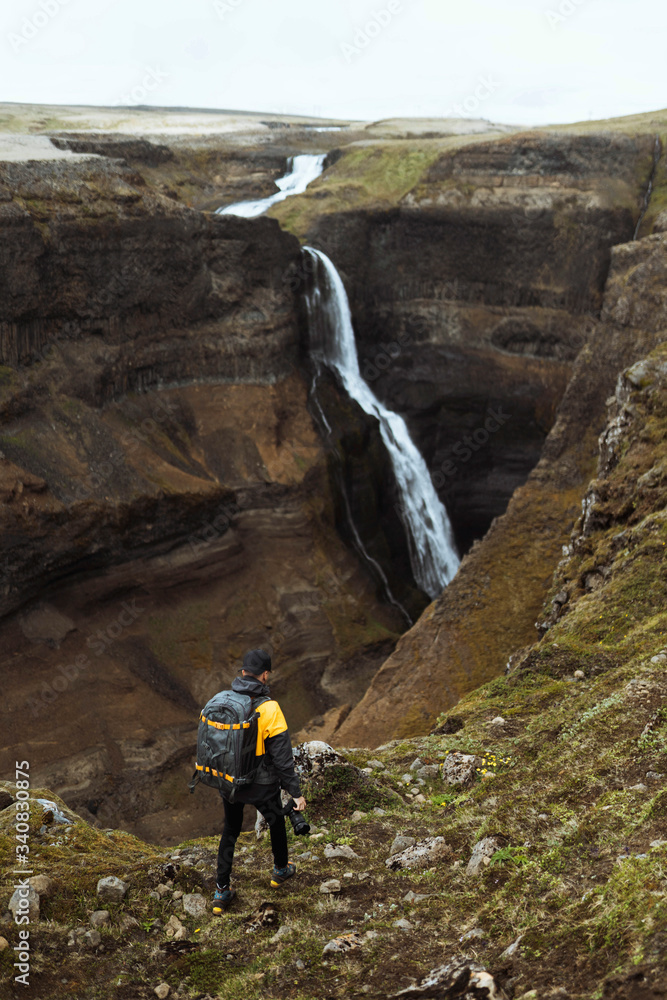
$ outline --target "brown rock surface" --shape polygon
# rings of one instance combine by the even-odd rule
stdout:
[[[31,779],[51,787],[88,818],[170,842],[220,826],[216,797],[187,794],[200,705],[234,676],[244,649],[261,644],[274,650],[275,690],[294,729],[338,703],[356,701],[395,641],[402,619],[377,602],[374,584],[336,536],[326,456],[308,412],[306,384],[299,371],[300,331],[295,298],[283,277],[298,254],[298,243],[273,221],[209,218],[161,197],[122,163],[95,161],[0,164],[0,179],[11,193],[0,222],[0,339],[5,367],[0,368],[0,504],[3,702],[0,771],[8,773],[25,752],[26,719],[32,720]]]

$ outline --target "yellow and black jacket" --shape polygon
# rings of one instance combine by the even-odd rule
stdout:
[[[236,790],[234,800],[240,802],[262,801],[281,787],[295,798],[301,795],[299,779],[295,772],[290,736],[284,715],[278,703],[270,698],[270,689],[254,677],[236,677],[232,683],[232,690],[237,693],[247,695],[258,701],[256,708],[259,716],[256,751],[259,765],[254,783],[249,787]],[[220,794],[226,797],[227,789],[222,788]]]

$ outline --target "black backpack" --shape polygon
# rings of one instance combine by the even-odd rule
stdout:
[[[260,760],[256,755],[259,716],[257,705],[270,700],[267,696],[257,698],[231,691],[222,691],[211,698],[200,714],[198,730],[196,769],[188,786],[192,794],[198,781],[206,785],[228,792],[228,798],[233,802],[237,788],[251,785],[254,781]]]

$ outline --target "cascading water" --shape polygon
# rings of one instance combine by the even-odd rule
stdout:
[[[338,374],[347,392],[366,412],[378,419],[382,439],[390,456],[401,500],[400,513],[406,529],[413,575],[420,588],[432,598],[436,597],[455,575],[459,562],[447,513],[436,493],[423,458],[411,439],[406,424],[401,416],[389,410],[377,399],[361,376],[349,303],[341,278],[330,259],[320,251],[305,246],[304,252],[313,262],[313,282],[306,295],[311,355],[317,365],[324,365]]]
[[[324,163],[327,154],[303,154],[288,158],[287,173],[276,181],[279,191],[272,196],[259,200],[236,203],[216,210],[216,214],[225,215],[229,214],[249,218],[260,216],[273,205],[291,196],[303,193],[311,182],[321,175],[324,168]]]

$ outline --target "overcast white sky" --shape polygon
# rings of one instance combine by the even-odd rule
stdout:
[[[509,0],[269,0],[2,0],[0,15],[0,101],[60,104],[185,106],[374,119],[392,116],[437,116],[461,113],[507,123],[532,124],[599,118],[653,110],[666,107],[667,4],[662,0]]]

